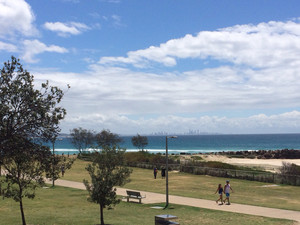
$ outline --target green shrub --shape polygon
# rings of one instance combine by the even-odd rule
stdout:
[[[202,160],[204,159],[200,156],[191,156],[192,159],[197,161]]]
[[[125,153],[125,157],[126,161],[129,166],[136,166],[141,163],[147,163],[158,166],[162,164],[165,164],[166,160],[166,156],[161,154],[162,153],[156,153],[158,154],[151,153],[144,151],[140,151],[136,152],[127,152]],[[179,164],[180,162],[181,161],[177,159],[176,156],[169,156],[168,158],[169,164]]]
[[[89,152],[83,152],[79,154],[78,154],[77,158],[85,161],[92,161],[91,158],[91,153]]]
[[[281,174],[284,175],[300,175],[300,166],[296,165],[297,164],[284,162],[283,161],[282,166],[280,169]]]

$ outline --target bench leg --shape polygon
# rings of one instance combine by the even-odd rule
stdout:
[[[129,202],[129,197],[127,195],[127,202]]]
[[[141,199],[139,199],[139,203],[141,204]]]

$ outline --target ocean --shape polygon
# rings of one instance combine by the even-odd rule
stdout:
[[[291,149],[300,149],[300,134],[245,134],[241,135],[178,135],[177,138],[168,138],[168,148],[169,154],[179,154],[183,152],[188,153],[204,153],[228,151],[243,151],[266,150]],[[148,140],[148,146],[144,149],[151,153],[165,153],[166,149],[166,136],[147,136]],[[78,152],[72,144],[70,138],[64,137],[57,140],[55,144],[55,154],[73,154]],[[131,140],[132,136],[121,136],[122,140],[123,140],[120,146],[128,151],[139,151],[132,145]]]

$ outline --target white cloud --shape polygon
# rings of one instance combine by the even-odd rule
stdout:
[[[68,127],[75,123],[83,127],[108,128],[115,132],[124,133],[137,132],[150,133],[164,130],[168,132],[177,132],[200,128],[204,131],[210,132],[239,133],[255,133],[255,129],[262,132],[277,132],[284,132],[295,131],[294,125],[299,126],[298,117],[299,111],[272,116],[258,115],[246,118],[234,118],[220,117],[207,116],[193,117],[184,117],[180,114],[198,114],[202,115],[208,112],[226,112],[244,111],[256,109],[271,109],[275,110],[283,108],[300,108],[300,94],[297,90],[300,85],[300,68],[276,68],[256,70],[234,68],[236,67],[224,67],[178,73],[170,73],[158,74],[132,71],[128,69],[112,67],[105,67],[94,64],[88,72],[81,74],[67,73],[36,74],[39,79],[48,79],[53,85],[70,84],[71,88],[65,97],[63,104],[69,113],[63,126]],[[139,115],[154,115],[154,119],[144,119]],[[139,119],[129,119],[135,116]],[[171,116],[159,116],[167,114]]]
[[[112,18],[114,27],[118,28],[119,27],[124,27],[125,26],[122,22],[121,17],[118,15],[115,14],[110,17]]]
[[[149,134],[158,132],[177,133],[182,133],[187,132],[190,130],[199,130],[200,132],[244,134],[247,133],[272,133],[297,132],[298,128],[300,125],[300,111],[293,111],[281,114],[276,114],[268,116],[263,114],[248,117],[234,118],[211,116],[189,117],[184,117],[172,115],[162,116],[158,116],[154,118],[148,119],[143,118],[133,119],[123,115],[113,114],[108,115],[99,113],[92,113],[88,116],[84,115],[71,115],[63,122],[64,132],[67,132],[74,127],[74,123],[78,126],[87,127],[94,130],[99,131],[103,129],[109,129],[114,132],[122,134],[137,134],[135,133]]]
[[[75,3],[76,4],[80,2],[80,0],[61,0],[64,2],[68,2]]]
[[[100,1],[111,3],[120,3],[122,1],[120,0],[102,0]]]
[[[38,32],[33,23],[35,19],[35,17],[32,11],[30,5],[26,1],[22,0],[0,0],[0,37],[5,37],[14,35],[19,33],[23,35],[28,36],[36,35]]]
[[[39,60],[34,57],[37,55],[45,52],[49,52],[64,53],[68,52],[68,50],[64,48],[59,46],[53,45],[48,46],[38,40],[26,40],[23,42],[24,48],[24,53],[22,56],[22,57],[25,61],[30,63],[34,63],[38,61]]]
[[[205,31],[199,32],[197,36],[187,35],[182,38],[170,40],[157,46],[152,46],[146,49],[128,52],[126,57],[103,57],[99,60],[101,64],[132,64],[137,67],[143,67],[148,66],[152,62],[161,63],[167,66],[175,66],[178,59],[198,58],[203,59],[209,58],[232,63],[238,65],[246,65],[257,68],[271,67],[284,65],[288,66],[296,64],[300,66],[300,19],[293,20],[295,21],[261,23],[257,25],[244,25],[231,27],[214,31]]]
[[[51,23],[53,22],[47,22],[44,24],[44,28],[54,32],[57,32],[59,36],[61,36],[65,37],[71,35],[78,35],[85,31],[90,29],[91,28],[82,23],[74,22],[65,23],[59,22]]]
[[[17,52],[17,47],[15,45],[6,43],[0,41],[0,51],[15,52]]]
[[[296,132],[300,125],[300,94],[299,90],[300,82],[300,25],[298,20],[284,22],[272,22],[255,25],[241,25],[210,32],[200,32],[197,36],[187,35],[180,39],[171,40],[157,47],[153,46],[143,50],[128,52],[127,57],[102,57],[99,64],[91,64],[89,70],[81,74],[71,73],[36,73],[38,79],[49,79],[51,84],[62,85],[70,84],[71,88],[63,101],[63,105],[67,108],[68,115],[63,125],[66,132],[76,125],[97,130],[107,128],[119,133],[148,133],[161,131],[172,132],[184,132],[192,129],[207,132],[234,133],[273,133]],[[211,68],[177,72],[168,72],[152,73],[141,70],[134,70],[124,67],[117,67],[121,64],[131,64],[137,67],[146,67],[153,62],[160,63],[166,66],[175,66],[180,58],[185,59],[196,58],[209,60],[214,59],[233,63],[225,65],[220,64]],[[253,116],[233,118],[226,116],[240,111],[247,112],[248,110],[258,112],[272,111],[273,115],[254,113]],[[220,116],[201,116],[212,112]],[[92,63],[91,58],[84,58],[85,61]],[[26,58],[32,59],[35,51]],[[48,46],[42,46],[38,49],[44,49]]]
[[[90,15],[90,16],[95,19],[100,19],[101,17],[102,16],[98,13],[96,12],[92,12],[88,14]]]

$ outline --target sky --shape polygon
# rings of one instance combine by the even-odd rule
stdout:
[[[72,129],[80,127],[98,132],[105,128],[120,135],[149,134],[217,133],[228,134],[276,133],[300,133],[300,0],[294,0],[150,0],[0,0],[0,62],[2,68],[12,55],[18,58],[25,69],[35,77],[35,87],[39,88],[42,82],[49,80],[50,85],[59,87],[66,92],[61,104],[67,111],[67,115],[60,125],[62,132],[67,133]]]

